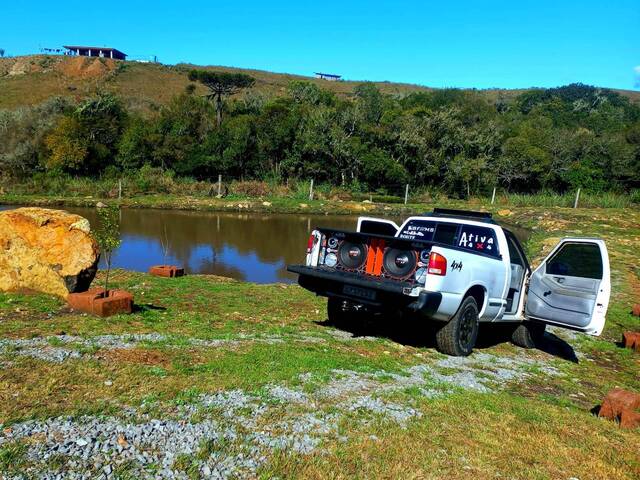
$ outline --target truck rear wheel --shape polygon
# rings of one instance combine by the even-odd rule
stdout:
[[[546,325],[547,324],[527,321],[523,321],[513,332],[512,337],[512,343],[518,346],[529,349],[535,348],[540,345],[545,333]]]
[[[474,297],[468,296],[463,301],[455,316],[450,320],[436,333],[436,342],[438,350],[446,354],[454,356],[468,356],[475,345],[478,334],[479,327],[478,308]]]
[[[353,314],[347,307],[347,305],[345,305],[345,301],[337,298],[329,297],[327,305],[327,314],[329,322],[333,325],[337,326],[345,324],[349,316]]]

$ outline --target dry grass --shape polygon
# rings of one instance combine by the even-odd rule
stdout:
[[[166,103],[175,95],[183,92],[185,87],[190,83],[187,78],[185,72],[192,68],[202,68],[251,74],[256,80],[255,90],[267,95],[283,95],[290,80],[303,80],[312,82],[341,96],[350,95],[356,85],[368,79],[353,81],[330,82],[305,76],[220,66],[201,66],[189,64],[179,64],[174,67],[155,64],[116,61],[116,69],[113,73],[107,69],[99,76],[76,75],[64,73],[69,70],[59,65],[76,61],[73,57],[34,55],[25,57],[5,58],[0,59],[0,108],[15,108],[20,106],[37,104],[52,96],[67,96],[82,98],[92,94],[98,89],[105,89],[121,95],[129,106],[143,111]],[[430,90],[427,86],[381,81],[374,81],[381,91],[388,94],[404,95],[416,91]],[[500,97],[508,97],[518,95],[522,90],[487,89],[482,91],[490,103]],[[21,75],[6,75],[17,61],[29,64],[29,73]],[[640,101],[640,92],[622,90],[618,92],[636,102]],[[204,92],[204,88],[198,85],[198,92]]]
[[[38,66],[47,56],[35,55],[30,57],[21,57],[0,59],[0,88],[4,94],[0,98],[0,108],[15,108],[20,106],[37,104],[52,96],[69,96],[79,98],[85,97],[100,89],[111,91],[121,96],[130,107],[146,110],[155,106],[165,104],[175,95],[184,92],[185,87],[190,83],[186,74],[190,68],[201,68],[248,73],[256,79],[255,91],[268,95],[283,95],[289,82],[293,80],[308,80],[339,95],[350,95],[356,85],[362,82],[329,82],[308,77],[254,70],[215,66],[207,67],[182,64],[174,67],[157,64],[148,64],[116,61],[117,70],[95,77],[68,74],[58,65],[74,61],[74,57],[52,57],[52,65],[44,70]],[[381,91],[391,94],[404,94],[427,89],[421,86],[386,82],[376,82]],[[25,61],[33,65],[28,73],[17,75],[2,75],[10,70],[16,61]],[[197,92],[204,93],[204,87],[197,85]]]

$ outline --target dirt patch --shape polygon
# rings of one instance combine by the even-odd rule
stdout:
[[[7,75],[13,66],[15,62],[15,59],[11,58],[0,58],[0,77]]]
[[[28,73],[37,72],[42,70],[34,61],[28,58],[18,58],[13,64],[9,70],[8,73],[9,76],[22,75]]]
[[[601,352],[601,351],[588,357],[593,361],[595,365],[601,368],[619,373],[625,370],[623,366],[619,364],[617,358],[609,356],[606,352]]]
[[[67,77],[80,79],[93,78],[98,78],[106,75],[116,69],[116,62],[111,59],[83,57],[68,57],[56,65],[56,70],[60,72]]]
[[[33,73],[46,72],[50,71],[64,58],[59,56],[39,55],[29,56],[12,58],[0,59],[0,77],[5,75],[16,76]]]
[[[102,352],[96,357],[99,359],[114,363],[131,363],[152,366],[168,366],[170,362],[168,356],[164,353],[157,350],[143,349],[115,349]]]

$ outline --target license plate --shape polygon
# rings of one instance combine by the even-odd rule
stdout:
[[[347,295],[354,296],[370,300],[375,300],[376,296],[376,291],[369,289],[348,285],[343,285],[343,293]]]

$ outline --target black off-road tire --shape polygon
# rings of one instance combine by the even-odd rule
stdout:
[[[479,327],[478,309],[477,304],[474,298],[470,296],[464,299],[459,309],[452,319],[439,329],[436,335],[436,342],[438,350],[443,353],[454,356],[468,356],[472,351],[477,339]]]
[[[544,337],[546,326],[546,324],[536,322],[524,321],[513,331],[511,339],[512,343],[523,348],[530,349],[538,347],[541,343]]]

